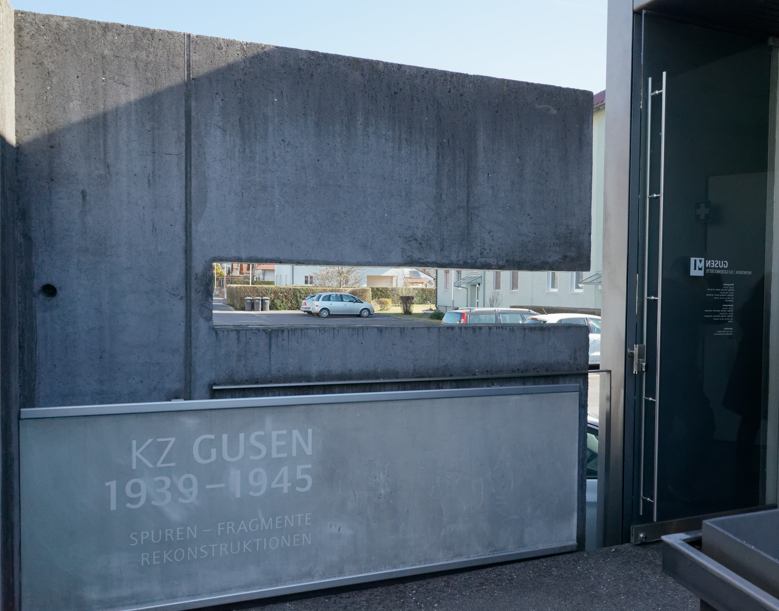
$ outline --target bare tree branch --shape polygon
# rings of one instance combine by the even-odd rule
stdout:
[[[314,284],[318,286],[329,287],[357,287],[362,285],[363,275],[359,267],[351,266],[326,266],[321,268],[314,276]]]

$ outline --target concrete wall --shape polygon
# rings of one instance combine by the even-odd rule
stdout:
[[[20,277],[21,348],[26,389],[17,395],[20,406],[45,406],[211,397],[211,384],[341,380],[345,377],[445,376],[516,373],[519,369],[577,371],[586,369],[587,337],[513,329],[381,329],[215,330],[211,322],[212,262],[227,260],[392,266],[419,265],[588,269],[592,154],[591,93],[75,19],[16,12],[16,121],[20,222],[25,250],[17,254]],[[58,288],[53,299],[40,292],[46,283]]]
[[[605,102],[595,106],[593,113],[593,157],[592,180],[592,242],[592,249],[591,253],[592,267],[588,274],[603,271],[603,226],[604,220],[603,216],[604,208],[603,202],[604,194],[604,182],[605,172],[604,168],[605,158],[606,110]],[[600,296],[598,300],[600,305]]]
[[[548,291],[548,272],[520,272],[517,290],[510,290],[510,272],[503,272],[500,293],[500,307],[520,306],[524,307],[551,308],[572,311],[586,311],[599,314],[601,306],[601,286],[587,284],[581,292],[571,290],[571,277],[573,272],[562,271],[558,273],[558,291]],[[584,273],[584,278],[602,270],[603,230],[603,189],[605,149],[605,104],[601,102],[594,107],[592,116],[593,128],[591,231],[591,268]],[[455,289],[453,293],[450,287],[445,287],[443,269],[437,271],[437,303],[441,309],[448,309],[468,306],[468,291]],[[482,306],[485,295],[488,303],[494,289],[494,271],[486,271],[484,289],[479,298]],[[463,277],[482,272],[478,270],[461,270]],[[450,277],[454,278],[455,270],[450,270]]]
[[[216,254],[228,259],[355,265],[497,267],[516,269],[589,269],[589,207],[580,206],[591,198],[591,121],[587,106],[592,94],[586,92],[203,37],[191,37],[193,259],[198,270]]]
[[[16,34],[18,182],[20,207],[28,217],[31,252],[24,255],[23,295],[26,303],[23,324],[32,337],[21,348],[31,352],[26,373],[32,388],[23,405],[98,403],[145,398],[169,399],[185,395],[185,215],[185,85],[185,39],[183,34],[18,12]],[[48,282],[57,288],[56,298],[46,298],[39,289]]]
[[[590,264],[591,93],[82,20],[20,12],[0,0],[0,288],[0,399],[2,403],[1,608],[18,610],[18,414],[25,407],[156,401],[217,396],[211,385],[346,381],[350,380],[472,376],[469,382],[422,382],[415,387],[573,382],[586,390],[587,336],[585,328],[549,327],[214,329],[211,322],[212,262],[227,260],[335,264],[587,270]],[[307,392],[293,388],[245,390],[252,394]],[[363,390],[392,390],[402,383],[377,383]]]
[[[436,377],[514,375],[518,373],[587,372],[589,340],[587,330],[566,326],[561,334],[553,325],[504,326],[498,325],[471,326],[447,325],[423,327],[389,327],[355,326],[270,328],[266,330],[241,327],[222,329],[215,333],[216,342],[212,350],[199,354],[199,367],[212,370],[221,384],[236,385],[260,382],[278,384],[323,381],[389,380]],[[210,378],[197,375],[196,391],[198,395],[208,397],[208,387],[203,383]]]

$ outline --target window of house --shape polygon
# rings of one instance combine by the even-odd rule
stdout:
[[[501,290],[501,277],[502,275],[500,271],[495,271],[494,274],[494,290],[498,291]]]
[[[519,271],[510,271],[510,291],[518,291],[519,279]]]
[[[582,293],[584,289],[582,282],[584,276],[584,272],[570,272],[570,292],[575,293]]]
[[[444,288],[446,289],[450,288],[450,271],[448,270],[444,270]]]
[[[547,292],[558,292],[558,282],[559,284],[558,272],[547,272]]]
[[[307,285],[313,285],[314,283],[314,276],[312,275],[308,275],[304,276],[304,284]]]
[[[455,273],[455,281],[458,282],[462,280],[462,270],[456,270]],[[460,289],[464,288],[461,286],[456,287],[459,289]]]

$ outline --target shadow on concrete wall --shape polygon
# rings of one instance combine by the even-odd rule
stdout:
[[[19,328],[19,339],[6,342],[23,387],[17,393],[22,407],[209,398],[212,384],[375,379],[587,370],[587,335],[568,328],[296,329],[215,330],[211,324],[212,262],[224,260],[509,269],[588,269],[591,185],[591,93],[89,21],[16,12],[16,96],[15,205],[4,206],[4,260],[16,263],[3,272],[4,329]],[[57,288],[55,298],[40,292],[47,283]]]

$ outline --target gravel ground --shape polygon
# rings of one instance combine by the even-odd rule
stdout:
[[[661,543],[639,546],[626,545],[488,567],[331,590],[212,608],[212,611],[246,611],[262,609],[266,611],[400,611],[425,609],[439,611],[650,611],[698,611],[700,601],[661,570]]]

